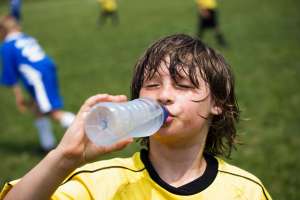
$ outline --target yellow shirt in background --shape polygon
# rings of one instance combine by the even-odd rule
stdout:
[[[98,0],[98,1],[100,4],[103,10],[108,11],[116,11],[117,9],[117,5],[116,0]]]
[[[216,0],[196,0],[197,5],[202,9],[215,9],[217,7],[217,3]]]

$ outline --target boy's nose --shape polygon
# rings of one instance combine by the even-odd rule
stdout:
[[[157,101],[162,104],[165,105],[172,104],[174,101],[174,94],[175,96],[173,89],[169,87],[164,87],[159,91]]]

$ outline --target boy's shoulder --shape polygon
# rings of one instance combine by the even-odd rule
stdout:
[[[137,180],[143,177],[143,173],[145,168],[140,159],[140,153],[136,151],[131,157],[123,158],[115,158],[104,160],[102,160],[87,164],[77,169],[72,173],[63,181],[62,185],[73,180],[76,180],[87,185],[92,188],[95,186],[105,188],[109,186],[113,188],[118,186],[130,180]]]
[[[260,179],[253,174],[245,170],[231,164],[230,164],[223,160],[219,158],[217,158],[218,162],[218,174],[219,176],[224,182],[229,183],[236,188],[242,189],[244,190],[248,190],[250,193],[256,191],[259,193],[265,194],[263,195],[266,197],[270,196],[269,195],[263,184]],[[265,199],[271,199],[269,198],[271,197],[267,198]]]
[[[217,158],[218,162],[218,171],[223,174],[227,174],[228,175],[233,177],[231,178],[241,179],[245,179],[244,181],[248,180],[254,183],[261,184],[261,181],[253,174],[246,170],[242,169],[241,168],[234,165],[230,164],[224,160],[220,158]]]
[[[262,183],[260,179],[251,173],[245,170],[233,165],[228,163],[220,158],[216,158],[218,161],[218,174],[217,178],[219,183],[223,185],[227,185],[227,187],[232,187],[237,193],[237,195],[241,193],[258,199],[262,199],[271,200],[271,198],[268,192]]]

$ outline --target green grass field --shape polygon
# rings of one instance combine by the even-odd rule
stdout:
[[[242,111],[242,120],[239,126],[239,135],[244,144],[238,147],[238,151],[233,152],[231,163],[235,164],[257,175],[263,182],[274,199],[287,200],[299,200],[300,196],[297,190],[300,186],[300,164],[299,160],[300,132],[300,81],[300,17],[299,10],[300,4],[298,0],[275,0],[271,1],[261,0],[244,1],[236,0],[219,2],[221,27],[230,44],[230,48],[226,49],[219,48],[216,44],[212,35],[206,34],[205,41],[222,52],[231,64],[236,76],[236,86],[240,107]],[[102,27],[97,26],[98,8],[96,0],[23,0],[23,23],[24,31],[36,37],[48,53],[53,57],[57,64],[61,88],[65,103],[65,108],[76,112],[86,98],[96,93],[129,94],[129,89],[132,67],[145,48],[153,41],[165,35],[181,32],[191,34],[195,34],[196,16],[194,0],[186,1],[180,0],[166,1],[154,0],[150,1],[142,0],[119,1],[120,26],[115,27],[108,23]],[[16,110],[12,93],[6,88],[0,87],[0,111],[1,115],[0,126],[0,188],[5,181],[21,177],[43,157],[35,151],[39,145],[36,132],[33,126],[33,117],[28,113],[22,115]],[[134,145],[122,151],[107,156],[125,156],[130,154],[139,147]],[[58,139],[62,136],[63,130],[56,124],[54,128]],[[2,1],[0,5],[0,12],[4,14],[7,10],[7,2]]]

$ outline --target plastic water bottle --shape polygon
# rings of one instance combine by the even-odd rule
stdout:
[[[155,101],[147,98],[141,98],[130,101],[118,103],[110,102],[104,102],[96,104],[91,110],[88,114],[85,121],[85,131],[89,139],[94,143],[99,146],[107,146],[112,144],[122,139],[125,139],[131,137],[137,138],[138,137],[144,137],[149,136],[157,132],[164,123],[168,115],[168,111],[161,105]]]

